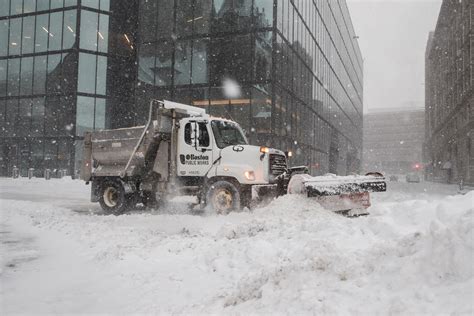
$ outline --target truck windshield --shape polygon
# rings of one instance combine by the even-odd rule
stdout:
[[[224,121],[220,121],[216,120],[211,122],[213,133],[214,133],[217,146],[222,149],[228,146],[240,145],[244,145],[248,144],[246,139],[242,133],[241,129],[235,124],[230,122]]]

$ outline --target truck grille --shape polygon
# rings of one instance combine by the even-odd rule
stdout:
[[[270,154],[269,159],[270,175],[277,176],[281,175],[282,174],[287,170],[286,157],[282,155],[276,154]]]

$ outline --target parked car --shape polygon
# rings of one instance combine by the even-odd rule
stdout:
[[[406,175],[406,182],[413,183],[417,183],[421,182],[421,178],[418,174],[414,173],[410,173]]]

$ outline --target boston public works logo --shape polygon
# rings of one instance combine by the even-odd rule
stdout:
[[[180,155],[180,160],[181,164],[185,164],[196,165],[196,164],[201,165],[205,165],[209,164],[209,156],[204,155],[200,155],[188,154],[186,155]]]

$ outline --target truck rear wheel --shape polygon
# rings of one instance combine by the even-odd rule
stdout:
[[[240,210],[241,206],[241,197],[238,189],[233,183],[226,181],[218,181],[210,185],[208,191],[206,200],[209,207],[219,214],[227,214],[233,211]]]
[[[132,204],[132,197],[126,194],[123,186],[120,182],[116,181],[107,181],[101,184],[99,199],[99,203],[104,211],[109,214],[119,215],[123,213],[129,209]]]

